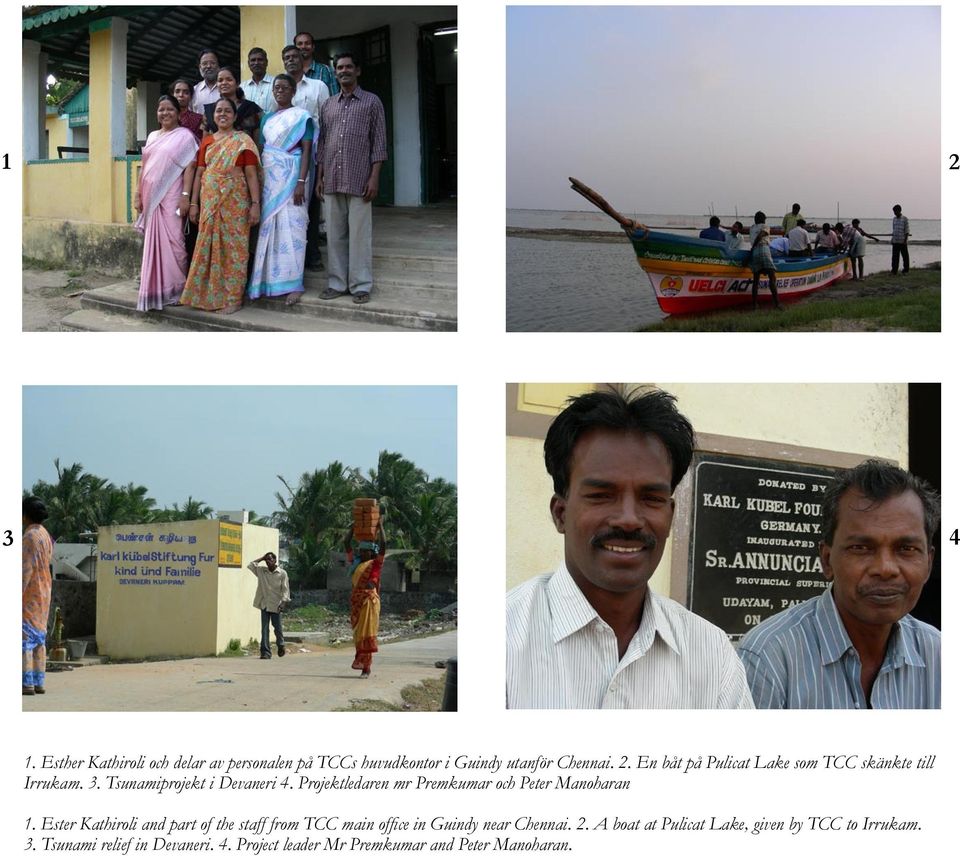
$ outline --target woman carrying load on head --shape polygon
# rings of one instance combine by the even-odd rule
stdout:
[[[191,222],[199,224],[199,235],[181,303],[192,307],[229,314],[241,308],[247,277],[249,228],[260,221],[261,188],[258,175],[259,155],[251,137],[235,127],[236,107],[229,98],[221,98],[213,105],[217,131],[203,139],[197,158],[197,174],[193,183],[190,211]]]
[[[186,280],[188,261],[183,228],[187,216],[194,173],[197,144],[195,137],[189,130],[179,125],[180,112],[176,99],[168,94],[159,98],[157,117],[160,128],[150,133],[142,152],[142,167],[133,206],[140,214],[134,226],[144,237],[137,310],[159,309],[178,302]]]
[[[303,283],[309,197],[306,188],[314,129],[310,113],[291,104],[297,83],[288,74],[278,74],[273,81],[273,94],[278,110],[264,114],[261,122],[262,160],[264,179],[262,216],[247,295],[252,300],[286,295],[287,306],[299,302],[304,289]]]
[[[22,540],[22,580],[23,584],[22,611],[22,695],[45,694],[46,634],[50,607],[52,583],[51,568],[54,546],[52,538],[42,524],[48,515],[45,505],[38,497],[30,496],[22,500],[22,521],[24,528]]]
[[[352,569],[351,583],[352,587],[350,619],[354,637],[355,657],[351,668],[361,671],[361,677],[369,677],[371,673],[372,655],[378,651],[377,636],[379,630],[381,573],[386,551],[385,535],[382,520],[378,526],[378,542],[362,541],[358,543],[358,557],[354,557],[352,546],[354,527],[349,528],[345,538],[346,558]]]

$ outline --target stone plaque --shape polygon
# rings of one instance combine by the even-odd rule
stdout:
[[[700,453],[694,459],[693,508],[687,599],[690,609],[720,627],[736,640],[761,621],[795,603],[820,594],[827,585],[819,559],[821,499],[837,468],[764,459]]]

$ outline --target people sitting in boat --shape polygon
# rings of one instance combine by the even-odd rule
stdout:
[[[752,247],[750,262],[750,267],[753,273],[752,294],[752,301],[754,310],[758,307],[758,300],[759,282],[761,274],[766,273],[774,307],[779,309],[779,302],[776,284],[776,271],[772,258],[770,248],[770,230],[766,223],[766,214],[759,210],[755,215],[755,222],[750,231],[750,236]]]
[[[785,214],[782,220],[782,234],[787,235],[800,221],[800,213],[801,207],[799,203],[794,203],[792,207],[791,213]]]
[[[837,237],[838,243],[838,251],[845,252],[848,248],[847,228],[842,222],[838,222],[831,228]]]
[[[771,254],[775,257],[787,257],[789,250],[789,239],[785,236],[777,236],[771,238],[770,243]]]
[[[788,241],[788,257],[807,257],[812,255],[812,244],[810,234],[807,230],[805,220],[801,217],[787,235]]]
[[[734,253],[743,249],[748,249],[748,246],[744,246],[743,235],[744,228],[742,222],[736,220],[730,228],[730,230],[726,237],[725,248],[728,253]]]
[[[833,231],[830,223],[824,223],[821,231],[818,232],[815,241],[817,250],[827,252],[832,254],[838,251],[840,243],[839,237]]]
[[[720,218],[716,216],[711,216],[709,222],[709,227],[700,231],[699,236],[702,239],[721,241],[726,241],[726,235],[720,227]]]

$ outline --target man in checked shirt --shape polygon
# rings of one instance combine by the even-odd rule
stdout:
[[[341,91],[324,102],[321,108],[321,128],[319,141],[316,195],[323,201],[328,240],[328,286],[320,297],[331,299],[350,293],[357,304],[368,303],[373,282],[372,269],[372,201],[378,194],[381,165],[387,158],[384,108],[379,98],[359,87],[360,65],[355,55],[348,52],[335,56],[335,74]]]

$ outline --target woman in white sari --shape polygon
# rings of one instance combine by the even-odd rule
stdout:
[[[286,303],[291,306],[299,301],[304,290],[303,279],[308,217],[306,184],[313,138],[315,131],[309,112],[291,105],[296,83],[287,74],[278,74],[273,83],[273,93],[278,109],[263,116],[261,124],[262,160],[264,175],[262,215],[253,268],[247,289],[249,300],[286,295]]]

